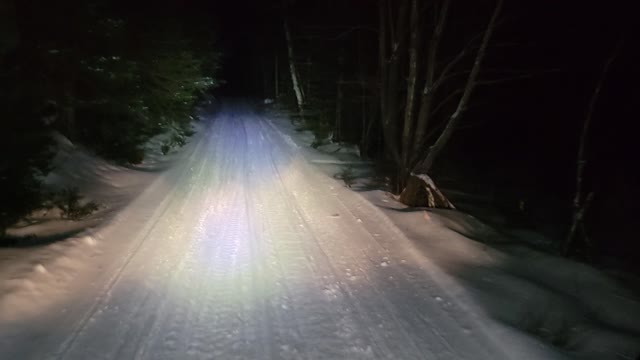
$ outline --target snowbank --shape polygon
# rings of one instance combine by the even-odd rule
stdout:
[[[382,188],[380,179],[375,179],[370,165],[360,160],[357,153],[339,144],[325,144],[314,150],[310,146],[315,137],[308,131],[296,130],[286,118],[286,112],[272,113],[275,119],[272,123],[289,142],[294,142],[308,160],[335,178],[347,166],[356,170],[358,181],[353,188],[384,212],[412,243],[418,255],[439,268],[464,289],[458,294],[473,303],[471,307],[482,310],[485,322],[495,321],[553,345],[561,352],[578,359],[635,359],[640,353],[640,306],[638,279],[627,277],[625,282],[590,266],[547,254],[536,250],[519,240],[524,235],[534,243],[547,241],[543,236],[529,230],[514,230],[509,234],[501,233],[473,217],[460,211],[407,208],[388,193],[377,189]]]
[[[98,211],[80,220],[62,219],[58,209],[36,211],[27,219],[8,229],[7,233],[16,239],[17,246],[12,248],[0,248],[0,320],[7,322],[32,316],[41,316],[49,311],[68,311],[63,308],[56,308],[56,301],[73,292],[73,283],[94,283],[89,273],[100,272],[103,265],[96,262],[100,255],[107,251],[130,246],[126,238],[121,239],[121,244],[102,244],[103,234],[111,228],[131,226],[136,221],[134,217],[126,215],[126,208],[154,184],[163,182],[164,171],[191,151],[190,144],[179,151],[174,151],[165,156],[161,154],[160,146],[169,134],[163,134],[151,139],[147,145],[147,157],[143,163],[133,166],[123,166],[105,160],[76,145],[60,134],[53,134],[58,150],[53,163],[54,169],[44,180],[44,186],[52,191],[68,188],[77,188],[84,201],[95,201],[101,205]],[[151,209],[158,205],[146,199]],[[123,217],[128,218],[129,222],[123,221]]]

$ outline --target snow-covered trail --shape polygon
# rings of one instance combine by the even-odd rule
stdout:
[[[148,200],[130,205],[126,216],[102,235],[106,245],[110,237],[128,237],[129,247],[102,252],[101,257],[114,257],[95,280],[80,276],[67,298],[62,301],[66,313],[52,317],[17,319],[10,329],[0,329],[0,359],[525,359],[548,358],[549,353],[537,344],[508,336],[500,337],[456,299],[455,292],[444,288],[412,252],[409,243],[379,210],[312,166],[268,120],[260,117],[247,105],[233,104],[223,107],[189,155],[171,172],[166,193],[149,188]]]

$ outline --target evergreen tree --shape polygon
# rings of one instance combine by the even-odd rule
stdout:
[[[180,14],[171,17],[171,21],[161,17],[132,15],[120,10],[116,0],[48,2],[41,0],[14,1],[0,3],[0,20],[3,32],[0,38],[0,98],[1,112],[0,133],[9,135],[0,143],[0,235],[13,223],[39,206],[43,200],[41,181],[49,170],[53,151],[48,133],[54,129],[106,158],[135,164],[143,160],[142,144],[152,136],[169,129],[189,129],[194,107],[203,94],[214,86],[219,57],[211,31],[183,20]]]

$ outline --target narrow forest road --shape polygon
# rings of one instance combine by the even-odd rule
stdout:
[[[103,282],[80,277],[74,286],[77,296],[70,296],[60,307],[65,312],[44,319],[32,318],[0,331],[0,359],[435,359],[526,359],[545,358],[546,350],[536,346],[513,345],[508,338],[499,339],[468,312],[406,250],[407,240],[376,207],[309,164],[276,128],[247,105],[231,104],[220,110],[184,160],[158,179],[172,190],[159,192],[157,183],[140,196],[147,200],[133,203],[100,238],[107,245],[110,238],[127,237],[130,246],[124,255],[106,251],[101,256],[115,256],[111,266],[101,270]]]

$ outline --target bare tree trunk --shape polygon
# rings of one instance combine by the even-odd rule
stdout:
[[[361,116],[362,114],[361,122],[360,157],[365,158],[367,153],[368,147],[367,130],[367,102],[365,82],[364,75],[362,79],[361,92],[362,97],[361,108]]]
[[[570,253],[576,237],[578,229],[581,229],[586,240],[587,236],[583,223],[584,216],[594,196],[594,192],[590,192],[585,198],[583,189],[584,171],[587,163],[586,148],[590,126],[592,121],[596,103],[599,97],[611,65],[617,56],[622,45],[622,41],[619,41],[614,50],[605,63],[598,81],[590,100],[583,125],[580,140],[577,157],[576,188],[576,192],[573,201],[573,209],[572,224],[568,235],[563,245],[563,253],[566,257]]]
[[[265,58],[261,58],[260,61],[261,70],[263,82],[263,92],[264,98],[268,98],[270,94],[270,85],[269,81],[271,81],[271,77],[270,70],[268,66],[267,59]]]
[[[406,103],[404,117],[404,127],[402,137],[402,168],[403,172],[408,173],[409,154],[411,150],[414,127],[414,113],[416,94],[416,86],[418,67],[418,56],[419,30],[419,16],[417,0],[411,0],[410,40],[409,51],[409,71],[407,85]]]
[[[484,56],[502,6],[503,0],[498,0],[485,32],[471,71],[464,88],[463,93],[455,111],[450,117],[445,128],[436,141],[430,148],[426,158],[417,164],[407,182],[406,186],[401,193],[400,200],[404,203],[411,206],[422,206],[446,208],[454,208],[453,204],[441,193],[431,178],[427,175],[438,155],[451,137],[462,114],[465,110],[470,96],[476,84],[477,79]],[[429,69],[427,75],[428,79],[424,89],[428,92],[423,94],[423,101],[425,95],[430,97],[432,91],[429,87],[433,82],[433,73],[429,73],[435,65],[435,56],[439,39],[437,28],[431,43]],[[438,27],[443,27],[449,1],[445,0],[439,16]],[[422,138],[418,138],[416,133],[415,142],[421,142]],[[423,103],[420,110],[424,110],[423,106],[431,106]],[[421,121],[427,121],[424,117]]]
[[[428,53],[427,66],[425,84],[422,93],[415,134],[414,134],[412,150],[417,157],[421,149],[426,138],[429,121],[432,113],[433,95],[435,91],[434,87],[435,79],[435,72],[437,65],[437,55],[445,24],[447,19],[450,0],[444,0],[441,8],[437,15],[436,26],[430,42]]]
[[[278,55],[276,52],[274,60],[274,64],[275,70],[274,68],[275,76],[275,99],[276,101],[279,97],[279,66]]]
[[[304,106],[305,102],[303,89],[301,88],[298,73],[296,68],[295,61],[293,45],[291,36],[287,20],[285,17],[284,22],[284,28],[287,45],[289,61],[289,68],[293,86],[299,111],[302,116],[304,113]]]
[[[380,93],[379,95],[380,111],[379,117],[380,127],[377,136],[380,142],[384,144],[384,149],[395,160],[400,158],[395,144],[393,141],[393,136],[389,137],[387,133],[387,129],[389,125],[387,114],[388,114],[389,88],[389,48],[388,44],[392,42],[393,36],[393,29],[390,9],[391,7],[389,0],[379,0],[378,4],[379,26],[379,35],[378,39],[379,61]]]
[[[438,208],[455,209],[455,207],[438,188],[433,180],[429,176],[424,174],[420,175],[411,174],[407,181],[407,185],[403,190],[400,196],[400,201],[406,205],[413,207],[423,207]]]
[[[379,30],[378,45],[379,55],[378,53],[380,88],[380,113],[382,118],[386,113],[386,100],[387,78],[387,29],[386,24],[387,18],[386,8],[387,0],[379,0],[378,5],[379,15]]]
[[[343,90],[342,88],[344,79],[343,68],[343,59],[341,56],[339,59],[339,76],[337,84],[336,109],[335,119],[334,134],[334,141],[338,142],[342,140],[341,129],[342,131],[342,116],[343,94]]]
[[[462,115],[466,109],[470,97],[475,87],[482,62],[484,58],[488,44],[494,31],[496,22],[502,8],[503,0],[498,1],[488,24],[479,49],[474,62],[472,69],[468,78],[462,95],[455,111],[450,117],[445,128],[434,144],[430,147],[426,158],[417,165],[414,172],[424,174],[429,172],[435,160],[449,140],[453,134]]]
[[[391,53],[386,65],[386,83],[385,98],[380,100],[385,102],[385,111],[382,115],[382,124],[384,131],[385,148],[389,151],[397,165],[402,165],[402,160],[398,143],[398,136],[399,124],[398,117],[400,108],[399,107],[400,61],[402,51],[406,45],[406,36],[408,9],[408,0],[402,0],[401,4],[398,11],[398,19],[396,23],[395,36],[388,37],[391,45]]]
[[[585,241],[588,245],[590,242],[588,238],[584,224],[584,217],[592,201],[594,196],[594,192],[590,192],[585,199],[583,204],[581,200],[578,206],[574,206],[574,210],[572,218],[572,223],[570,228],[569,233],[563,245],[563,255],[567,256],[570,254],[574,240],[577,234],[578,230],[580,230],[585,238]]]

